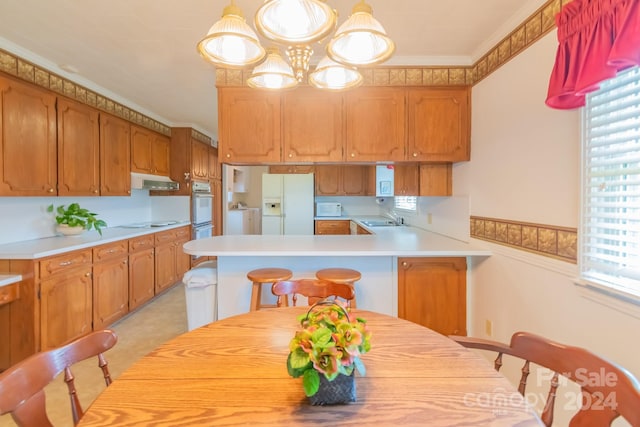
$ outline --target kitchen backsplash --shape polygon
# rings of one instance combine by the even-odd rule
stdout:
[[[111,227],[137,222],[168,220],[189,220],[189,196],[164,196],[150,197],[147,190],[132,190],[132,195],[128,197],[0,197],[0,244],[50,237],[55,235],[54,229],[55,221],[52,214],[46,212],[47,206],[53,203],[55,206],[77,202],[83,207],[93,211]]]

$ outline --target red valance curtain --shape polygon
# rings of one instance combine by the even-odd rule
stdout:
[[[550,79],[546,104],[552,108],[563,109],[572,109],[585,105],[585,94],[598,89],[600,82],[615,76],[617,72],[635,65],[640,65],[640,0],[574,0],[564,6],[556,18],[559,45],[556,56],[556,61]]]

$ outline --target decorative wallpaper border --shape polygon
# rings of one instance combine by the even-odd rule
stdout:
[[[472,237],[554,258],[577,264],[577,229],[573,228],[555,226],[484,217],[470,216],[470,233]]]
[[[372,68],[364,68],[359,70],[363,76],[363,86],[447,86],[474,85],[483,79],[547,33],[555,28],[555,15],[560,12],[561,7],[573,0],[548,0],[545,4],[490,50],[483,57],[470,67],[458,66],[383,66]],[[252,70],[248,69],[236,69],[216,68],[216,87],[230,86],[237,87],[245,86]]]
[[[191,131],[191,137],[194,139],[204,143],[208,145],[213,145],[212,143],[212,139],[208,136],[192,128]]]
[[[78,84],[23,59],[4,50],[0,49],[0,71],[60,94],[77,101],[96,108],[167,136],[171,136],[171,128],[166,125],[99,94]]]

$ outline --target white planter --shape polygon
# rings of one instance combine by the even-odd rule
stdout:
[[[56,232],[65,236],[72,236],[81,234],[85,231],[84,227],[80,226],[77,226],[71,227],[66,224],[58,224],[56,227]]]

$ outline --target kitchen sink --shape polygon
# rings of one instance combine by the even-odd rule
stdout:
[[[370,227],[391,226],[398,226],[400,225],[391,220],[379,219],[381,220],[365,220],[359,221],[364,225]]]

